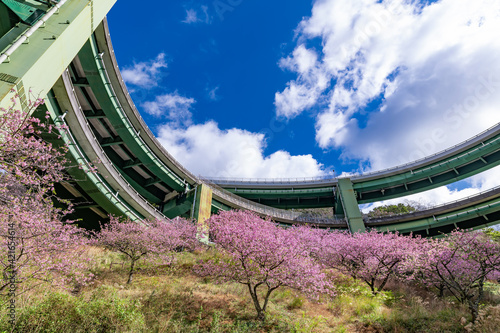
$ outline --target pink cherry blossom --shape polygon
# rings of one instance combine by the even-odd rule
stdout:
[[[319,266],[310,256],[310,252],[301,236],[300,229],[293,227],[285,229],[273,223],[268,219],[264,220],[255,214],[247,211],[226,211],[213,216],[208,221],[210,236],[215,248],[221,253],[214,258],[201,263],[194,270],[202,276],[210,276],[220,283],[231,281],[246,285],[251,297],[259,319],[264,320],[269,298],[272,292],[280,287],[287,286],[304,292],[308,295],[315,297],[322,293],[333,293],[332,288]],[[259,292],[263,288],[263,295]]]
[[[413,278],[426,285],[448,290],[457,300],[468,305],[471,312],[473,321],[477,318],[479,305],[484,295],[484,284],[487,279],[498,279],[500,275],[500,244],[492,240],[482,233],[456,230],[450,234],[438,239],[429,240],[420,250],[419,255],[415,257],[412,263],[414,271]]]
[[[83,231],[75,226],[70,221],[62,222],[61,218],[71,210],[55,207],[54,202],[59,201],[54,190],[54,183],[65,180],[67,176],[64,172],[66,162],[64,158],[65,148],[58,148],[43,139],[44,135],[53,134],[57,130],[49,123],[44,123],[38,119],[30,117],[28,113],[11,108],[7,110],[0,110],[0,237],[2,245],[0,252],[0,263],[4,279],[0,286],[0,290],[5,291],[8,285],[22,285],[26,289],[40,283],[47,283],[64,285],[68,283],[81,284],[88,283],[92,276],[87,269],[87,261],[82,254],[87,240]],[[44,103],[42,99],[30,104],[33,109]]]
[[[100,245],[123,254],[130,260],[130,265],[127,284],[131,283],[137,261],[143,258],[155,260],[164,264],[171,264],[174,259],[174,252],[186,249],[193,250],[200,244],[196,238],[197,232],[196,225],[191,221],[181,218],[150,221],[146,220],[139,222],[126,219],[121,221],[118,217],[111,217],[110,222],[102,226],[100,231],[94,235],[93,244]]]

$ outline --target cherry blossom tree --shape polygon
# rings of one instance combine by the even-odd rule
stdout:
[[[51,125],[36,118],[30,117],[28,113],[20,110],[10,109],[0,109],[0,169],[2,170],[0,184],[0,204],[10,204],[15,198],[19,198],[20,191],[22,188],[23,196],[50,203],[54,189],[54,184],[67,179],[64,169],[67,163],[64,157],[67,150],[65,147],[55,147],[40,136],[44,133],[55,133],[56,129]],[[31,108],[36,108],[44,103],[42,99],[31,104]],[[50,118],[47,113],[46,119]]]
[[[310,252],[300,233],[300,228],[293,228],[285,229],[273,223],[268,219],[264,220],[255,214],[247,211],[227,211],[214,215],[207,221],[212,239],[215,247],[219,251],[219,255],[200,264],[195,270],[199,275],[212,277],[218,282],[236,282],[247,286],[259,320],[264,320],[270,295],[277,289],[284,286],[300,290],[311,296],[317,296],[321,293],[328,293],[333,294],[333,290],[319,266],[310,256]]]
[[[199,244],[196,237],[197,231],[196,225],[192,222],[185,219],[177,218],[173,220],[160,220],[150,221],[146,220],[138,222],[127,219],[121,221],[118,217],[111,217],[109,223],[102,226],[100,231],[94,235],[93,244],[100,245],[105,247],[113,251],[117,251],[125,255],[130,262],[127,284],[131,283],[135,269],[136,263],[141,259],[146,259],[155,260],[164,264],[171,264],[174,259],[173,252],[182,249],[193,249]]]
[[[11,206],[0,205],[0,236],[3,240],[3,245],[0,254],[0,262],[3,278],[0,287],[0,291],[12,289],[12,278],[14,278],[16,289],[22,284],[23,290],[28,290],[37,285],[48,283],[53,286],[57,285],[70,288],[87,284],[91,281],[93,276],[88,270],[88,260],[84,254],[85,246],[88,242],[85,231],[73,224],[61,222],[59,215],[51,209],[46,207],[44,203],[33,202],[29,208],[23,205]]]
[[[64,170],[66,163],[64,156],[66,149],[54,147],[42,138],[42,134],[51,133],[57,134],[56,129],[47,122],[29,116],[29,113],[12,108],[0,110],[0,237],[4,245],[0,251],[0,262],[2,273],[0,291],[4,291],[9,285],[9,290],[15,289],[22,283],[25,288],[44,282],[64,284],[70,282],[86,284],[92,276],[85,269],[85,259],[81,254],[83,246],[86,242],[83,231],[67,221],[63,223],[61,219],[69,210],[54,207],[54,202],[57,198],[54,189],[54,183],[67,179]],[[42,100],[37,100],[29,105],[34,109],[43,103]]]
[[[317,230],[316,233],[316,245],[311,245],[314,250],[314,255],[320,263],[327,267],[335,269],[356,279],[360,279],[367,283],[374,295],[383,289],[391,276],[394,277],[403,269],[405,261],[412,257],[422,241],[421,239],[408,236],[402,236],[397,233],[389,233],[385,234],[374,230],[364,233],[357,233],[351,234],[347,232],[333,231],[334,232]]]
[[[471,312],[473,322],[476,320],[480,303],[484,295],[484,284],[487,279],[498,279],[500,271],[500,244],[492,240],[482,233],[476,232],[466,232],[462,230],[456,230],[440,239],[429,240],[423,249],[413,262],[415,271],[414,278],[429,286],[444,286],[459,301],[467,304]]]

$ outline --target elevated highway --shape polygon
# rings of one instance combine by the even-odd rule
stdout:
[[[358,230],[373,227],[383,230],[395,230],[433,235],[448,231],[455,227],[480,227],[497,223],[500,219],[500,205],[497,192],[488,192],[480,196],[411,215],[377,219],[365,219],[360,213],[358,204],[390,199],[427,190],[455,182],[500,164],[500,124],[458,145],[424,159],[390,169],[346,178],[297,180],[251,180],[202,179],[190,173],[167,152],[156,139],[139,114],[122,79],[114,53],[105,16],[115,2],[111,0],[88,1],[70,0],[41,5],[37,0],[30,1],[38,12],[36,19],[17,15],[4,3],[25,2],[16,0],[0,0],[0,17],[7,17],[9,21],[2,21],[0,44],[0,105],[6,107],[10,102],[12,88],[20,93],[20,106],[27,108],[30,89],[36,96],[45,96],[46,105],[36,112],[49,111],[54,123],[68,126],[69,130],[61,132],[61,138],[47,137],[51,142],[69,145],[68,157],[74,167],[67,168],[74,181],[58,185],[58,193],[74,201],[77,208],[73,216],[89,227],[96,227],[98,221],[106,221],[108,214],[123,215],[135,219],[183,216],[195,218],[202,221],[218,210],[248,209],[267,216],[282,224],[305,223],[325,227]],[[336,218],[324,218],[304,215],[297,209],[331,207]],[[93,172],[93,163],[99,172]],[[40,20],[45,20],[34,30]]]

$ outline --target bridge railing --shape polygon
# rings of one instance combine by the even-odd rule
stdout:
[[[326,176],[308,177],[286,178],[241,178],[219,177],[208,177],[203,179],[209,179],[211,183],[220,184],[231,184],[236,182],[241,183],[247,182],[250,183],[276,184],[302,183],[307,182],[313,182],[317,183],[320,182],[329,183],[337,178],[330,175],[324,175]]]
[[[500,194],[500,186],[496,186],[488,190],[480,192],[476,194],[452,201],[428,207],[422,210],[409,213],[405,213],[395,214],[387,216],[373,217],[365,216],[364,218],[365,222],[369,222],[373,220],[382,220],[391,218],[424,214],[437,209],[444,208],[448,206],[453,206],[457,204],[462,204],[458,207],[473,203],[482,197],[486,199],[493,196],[495,194]],[[441,213],[437,212],[436,215]],[[452,208],[457,208],[455,207],[449,207]]]

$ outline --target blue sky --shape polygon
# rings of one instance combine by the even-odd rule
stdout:
[[[168,68],[163,68],[158,78],[158,86],[144,89],[130,84],[136,104],[141,110],[141,102],[160,94],[176,92],[183,97],[194,98],[196,102],[190,108],[193,124],[199,124],[214,119],[221,130],[236,128],[266,135],[266,145],[263,153],[267,155],[282,149],[293,155],[313,154],[317,160],[325,165],[325,170],[334,165],[338,153],[326,153],[315,144],[313,115],[304,115],[292,122],[276,117],[274,103],[275,93],[283,88],[295,74],[280,69],[278,62],[295,48],[294,31],[304,15],[310,14],[312,3],[305,1],[296,1],[292,7],[289,1],[242,1],[239,5],[227,7],[214,7],[214,1],[199,1],[158,3],[157,10],[145,9],[130,10],[132,1],[120,0],[111,11],[108,18],[117,57],[122,69],[133,64],[150,60],[163,52]],[[155,133],[165,118],[151,116],[143,112],[144,117]],[[185,24],[187,13],[190,9],[194,11],[199,21]],[[141,21],[140,27],[135,28],[125,23]],[[208,11],[208,24],[204,8]],[[306,122],[310,126],[302,126]]]
[[[147,6],[138,6],[136,1],[119,0],[107,17],[118,62],[136,105],[159,140],[178,160],[196,174],[223,177],[306,177],[328,175],[335,169],[337,174],[377,170],[414,160],[454,145],[500,122],[500,112],[496,109],[500,101],[500,43],[497,35],[500,28],[500,3],[495,0],[443,0],[439,1],[365,0],[271,1],[251,0],[181,1],[150,1]],[[500,184],[500,171],[494,170],[455,186],[424,194],[422,199],[436,202],[453,200]]]

